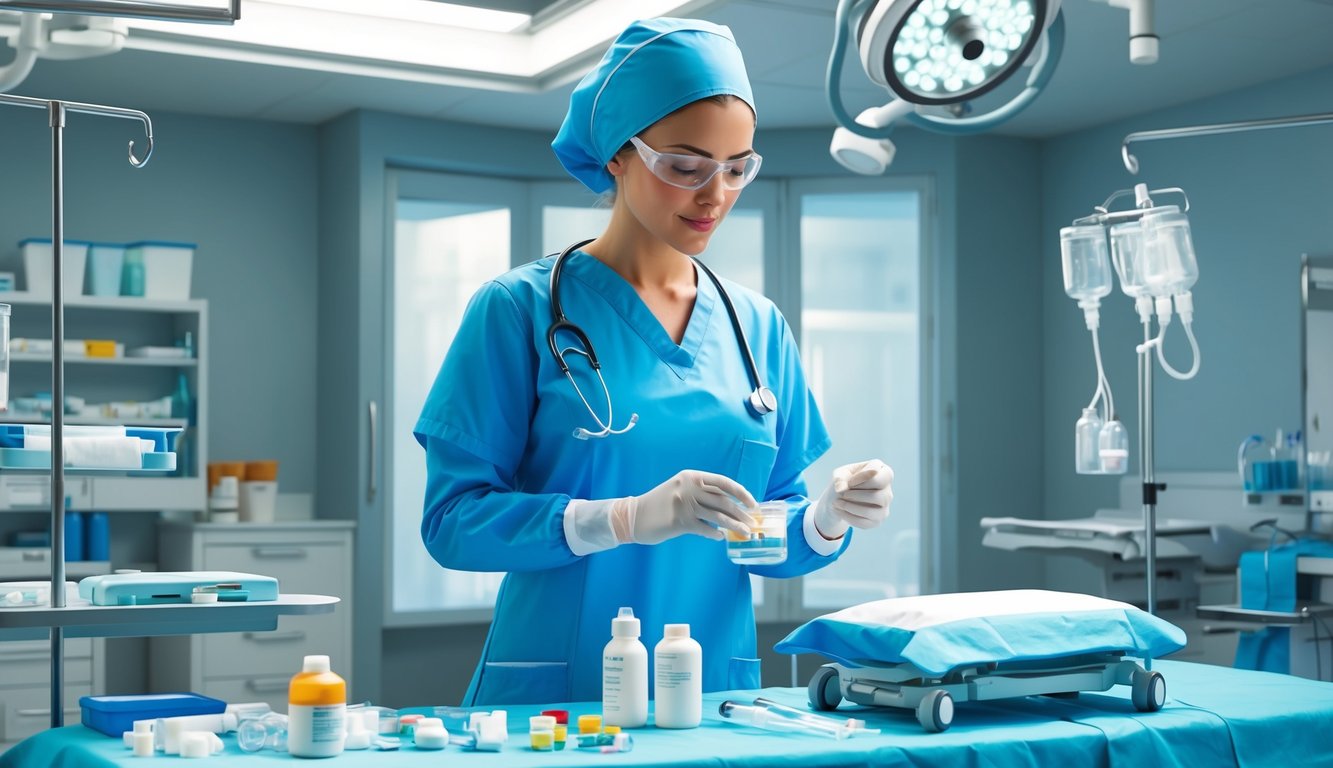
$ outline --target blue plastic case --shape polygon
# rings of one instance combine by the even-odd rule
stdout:
[[[154,694],[113,696],[84,696],[80,698],[82,724],[109,736],[120,737],[124,732],[133,730],[134,721],[192,715],[224,713],[227,705],[224,701],[192,693]]]
[[[95,605],[112,606],[192,603],[191,597],[195,590],[215,592],[220,602],[251,602],[277,600],[279,593],[278,581],[272,577],[236,572],[150,572],[98,575],[85,578],[79,582],[79,596]]]
[[[125,427],[123,435],[153,442],[153,450],[142,454],[142,465],[138,468],[98,468],[66,467],[71,471],[131,472],[164,472],[175,471],[177,463],[175,451],[177,439],[182,431],[180,427]],[[49,470],[51,465],[51,450],[25,448],[25,436],[29,434],[41,434],[36,429],[46,428],[41,425],[32,425],[0,423],[0,469],[16,469]]]

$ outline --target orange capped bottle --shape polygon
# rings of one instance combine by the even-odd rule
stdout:
[[[329,657],[325,655],[309,655],[304,657],[303,670],[292,678],[289,689],[288,732],[288,751],[294,757],[317,758],[337,756],[343,751],[346,713],[346,685],[343,679],[331,671]]]

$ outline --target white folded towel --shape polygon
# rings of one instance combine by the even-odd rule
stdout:
[[[66,467],[114,469],[142,469],[142,452],[146,445],[152,447],[152,441],[142,441],[136,437],[65,437],[63,443],[63,462]],[[50,450],[51,441],[49,436],[26,435],[24,447],[32,449]]]

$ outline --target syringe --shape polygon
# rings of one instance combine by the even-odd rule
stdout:
[[[853,719],[835,720],[810,714],[760,697],[752,706],[729,700],[722,702],[718,712],[724,717],[771,731],[808,733],[832,737],[839,740],[847,738],[855,734],[877,734],[880,730],[866,728],[864,721]]]

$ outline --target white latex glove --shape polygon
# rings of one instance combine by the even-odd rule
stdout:
[[[849,526],[865,529],[876,527],[887,518],[893,497],[892,484],[895,472],[878,458],[842,466],[834,470],[829,484],[814,505],[814,524],[819,533],[829,540],[842,538]]]
[[[613,500],[610,512],[610,525],[619,543],[655,544],[683,534],[694,534],[717,540],[723,539],[722,528],[749,536],[751,519],[749,511],[758,506],[750,493],[740,484],[726,476],[694,470],[685,470],[641,496]]]

